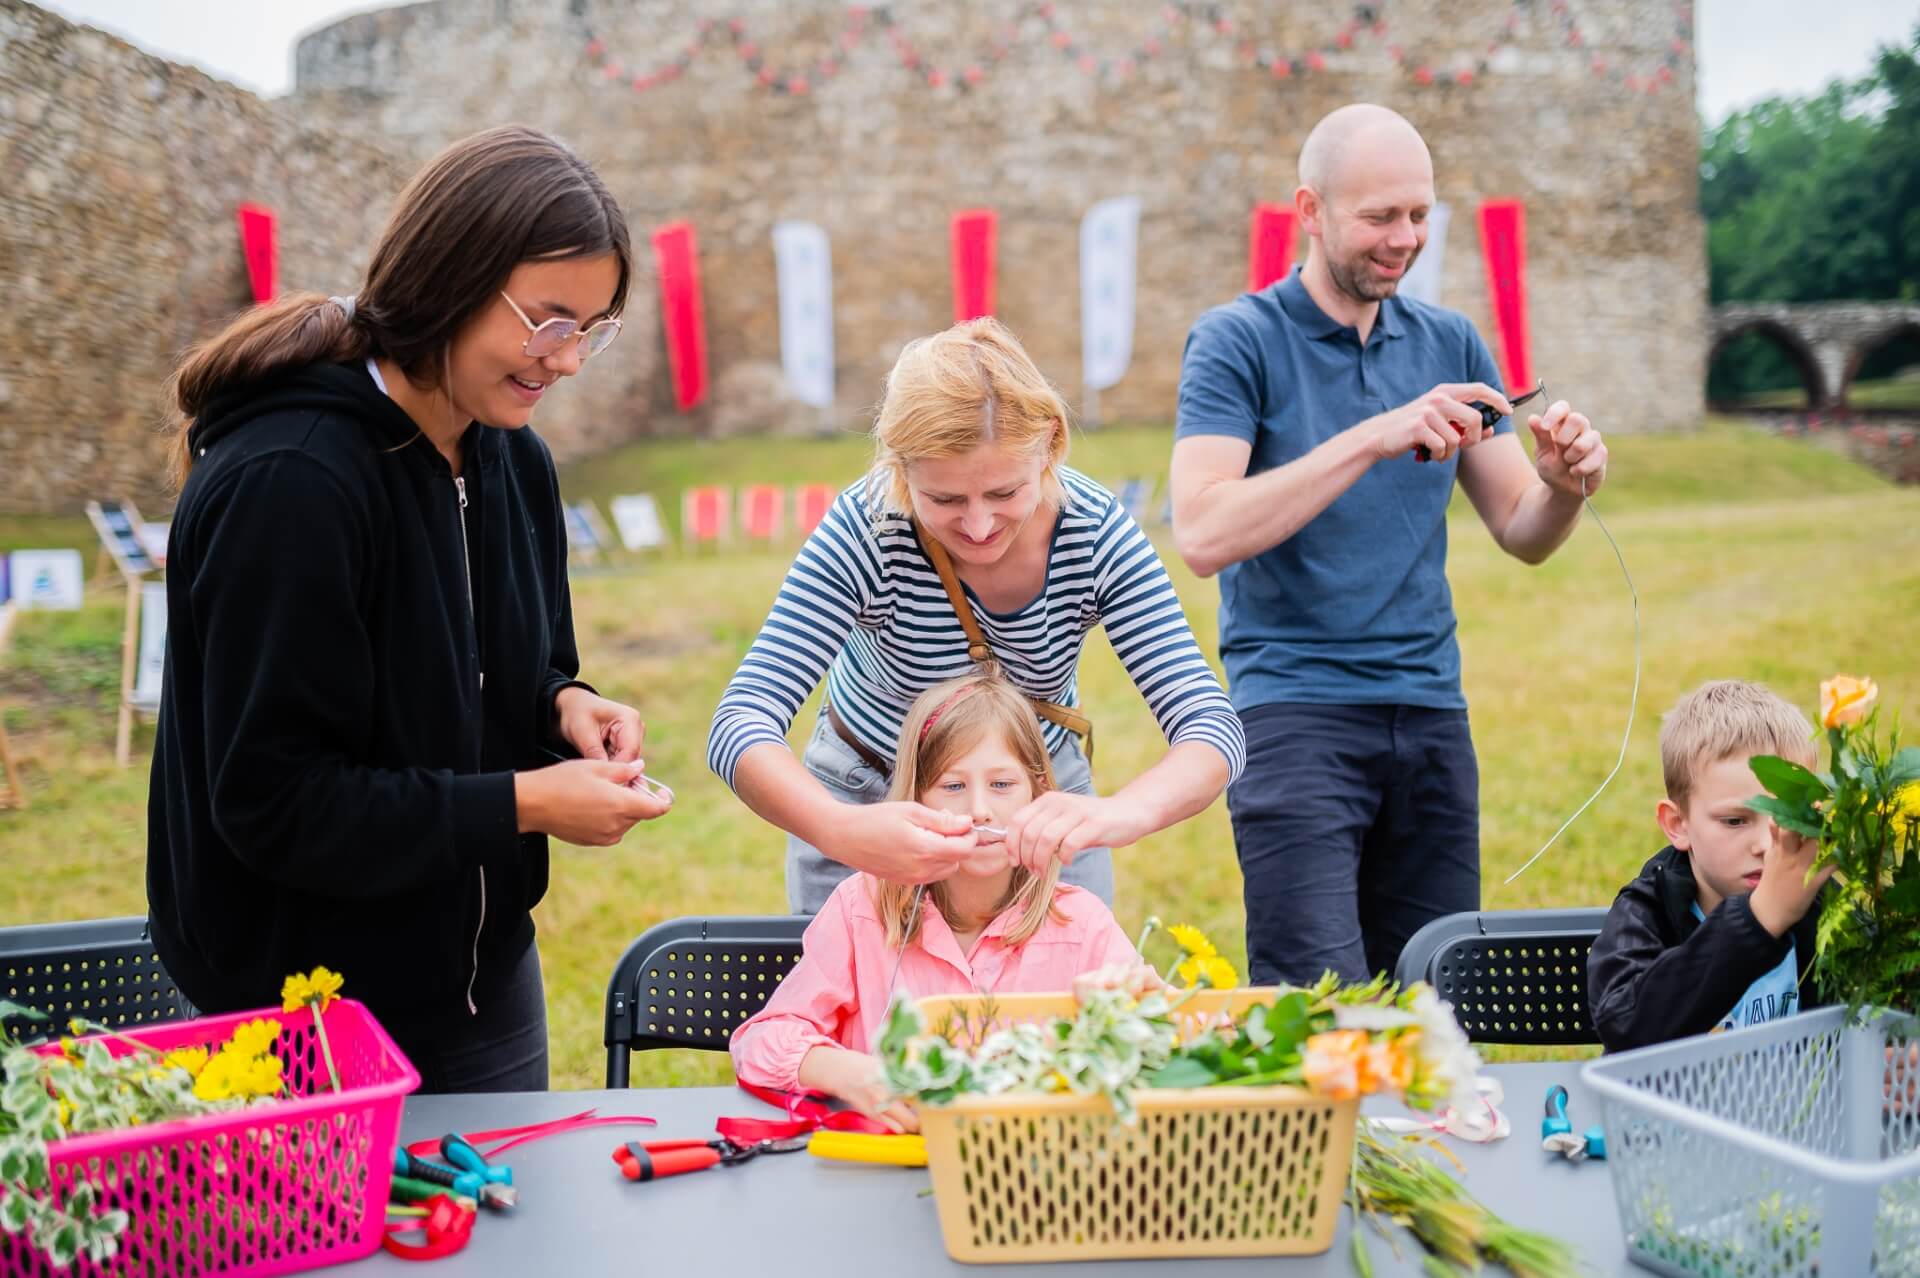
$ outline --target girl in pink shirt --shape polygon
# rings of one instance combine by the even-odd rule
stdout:
[[[953,993],[1066,992],[1076,976],[1113,963],[1137,964],[1138,954],[1103,902],[1088,891],[1060,883],[1057,860],[1037,875],[1013,863],[995,828],[1054,785],[1050,759],[1032,704],[1007,681],[991,673],[946,681],[921,694],[904,721],[889,798],[971,815],[980,846],[948,879],[918,889],[857,874],[842,881],[804,933],[803,955],[760,1011],[736,1030],[730,1043],[733,1065],[740,1082],[781,1090],[825,1092],[901,1131],[918,1129],[912,1109],[890,1100],[870,1050],[895,993],[910,998]]]

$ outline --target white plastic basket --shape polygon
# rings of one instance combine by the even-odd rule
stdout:
[[[1601,1099],[1611,1174],[1629,1255],[1637,1265],[1665,1274],[1722,1278],[1920,1278],[1920,1098],[1920,1019],[1867,1010],[1856,1024],[1837,1006],[1741,1030],[1700,1036],[1595,1060],[1583,1068],[1583,1078]]]

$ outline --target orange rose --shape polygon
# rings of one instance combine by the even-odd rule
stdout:
[[[1820,717],[1822,726],[1830,729],[1856,724],[1863,720],[1877,698],[1878,690],[1872,679],[1858,679],[1851,676],[1838,674],[1820,684]]]
[[[1364,1030],[1344,1030],[1311,1035],[1302,1047],[1302,1074],[1310,1089],[1315,1093],[1336,1100],[1348,1099],[1374,1089],[1367,1087],[1367,1055],[1369,1036]]]

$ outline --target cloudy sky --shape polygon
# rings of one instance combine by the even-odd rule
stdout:
[[[1866,70],[1876,43],[1910,40],[1920,16],[1920,0],[1696,0],[1700,107],[1708,121],[1717,121],[1731,110],[1772,94],[1812,92],[1834,77],[1855,77]],[[268,95],[286,92],[291,78],[291,48],[297,35],[344,15],[388,5],[331,0],[35,0],[75,20],[102,27],[165,57],[195,63],[215,75]]]

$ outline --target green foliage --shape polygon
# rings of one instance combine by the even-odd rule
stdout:
[[[1879,737],[1877,707],[1862,720],[1825,729],[1832,770],[1820,774],[1778,757],[1759,756],[1750,765],[1767,793],[1752,800],[1751,808],[1797,834],[1821,840],[1820,865],[1835,865],[1834,888],[1827,892],[1816,930],[1815,974],[1826,994],[1856,1010],[1865,1004],[1914,1012],[1920,1004],[1920,746],[1899,747],[1896,728],[1883,745]]]
[[[1873,72],[1854,83],[1835,81],[1819,94],[1804,98],[1774,98],[1733,114],[1702,136],[1701,207],[1707,220],[1711,300],[1805,302],[1838,299],[1920,299],[1920,27],[1906,44],[1881,46]],[[1724,353],[1714,367],[1709,391],[1717,398],[1797,384],[1797,375],[1786,360],[1750,345]]]

